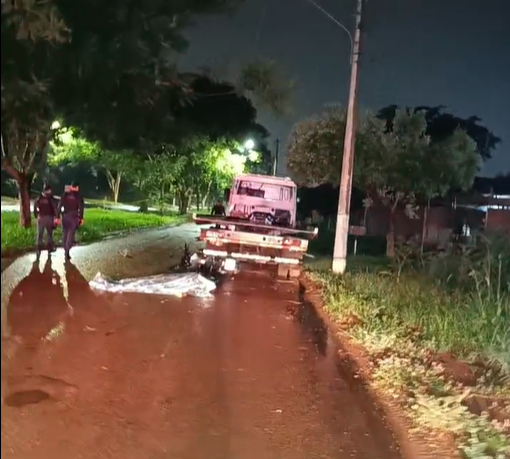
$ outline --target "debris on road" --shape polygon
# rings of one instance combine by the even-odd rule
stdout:
[[[98,273],[89,283],[90,287],[96,290],[100,290],[115,293],[143,293],[165,295],[182,297],[188,295],[203,298],[212,297],[211,292],[216,289],[216,283],[210,280],[197,273],[183,273],[163,274],[146,277],[125,279],[117,281],[111,280]]]

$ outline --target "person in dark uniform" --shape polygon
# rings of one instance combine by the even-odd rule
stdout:
[[[34,203],[33,210],[34,215],[37,221],[37,254],[39,255],[43,248],[44,233],[46,232],[47,252],[54,252],[53,232],[58,222],[58,201],[52,194],[52,187],[46,184],[41,194]]]
[[[222,203],[221,201],[217,201],[212,210],[211,215],[216,216],[226,216],[226,213],[225,208]]]
[[[70,260],[70,250],[74,244],[76,229],[83,223],[84,211],[84,201],[77,184],[73,184],[65,187],[65,190],[60,202],[60,213],[62,221],[63,243],[66,259]]]

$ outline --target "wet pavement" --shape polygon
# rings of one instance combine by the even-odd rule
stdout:
[[[165,271],[181,257],[183,244],[198,233],[192,224],[172,229],[158,230],[74,249],[72,264],[65,264],[59,251],[49,261],[44,254],[36,264],[31,254],[16,261],[2,273],[2,459],[96,459],[396,459],[401,457],[374,404],[346,363],[340,361],[333,341],[314,311],[301,301],[298,282],[276,280],[270,271],[248,271],[233,279],[224,279],[213,299],[173,298],[139,294],[110,294],[90,291],[87,281],[98,272],[117,278],[156,274]]]

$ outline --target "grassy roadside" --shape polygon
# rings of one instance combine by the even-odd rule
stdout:
[[[86,209],[84,225],[77,231],[77,242],[86,243],[97,241],[116,233],[128,232],[139,229],[163,226],[182,223],[187,220],[187,216],[176,215],[162,216],[154,214],[102,209]],[[1,212],[1,249],[2,253],[14,251],[23,251],[34,247],[36,232],[35,221],[28,230],[20,227],[18,221],[18,212]],[[58,244],[61,240],[61,226],[55,231],[55,240]]]
[[[309,277],[321,290],[325,310],[346,336],[366,350],[372,363],[371,383],[400,403],[416,426],[446,433],[454,437],[462,455],[469,459],[505,459],[510,457],[510,282],[510,249],[507,235],[481,247],[421,260],[405,266],[393,266],[382,257],[357,257],[350,260],[349,272],[340,278],[328,271],[329,261],[319,257],[309,264]]]

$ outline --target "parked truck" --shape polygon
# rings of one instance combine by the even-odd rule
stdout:
[[[202,215],[193,214],[193,220],[200,225],[212,225],[201,230],[199,239],[204,243],[204,247],[197,253],[197,260],[199,264],[210,266],[224,271],[231,272],[239,270],[244,263],[252,263],[277,266],[278,275],[282,277],[298,277],[301,273],[303,258],[307,251],[309,240],[317,237],[318,229],[300,228],[297,222],[297,185],[289,178],[250,174],[243,174],[235,178],[230,189],[225,192],[226,203],[224,216]]]

